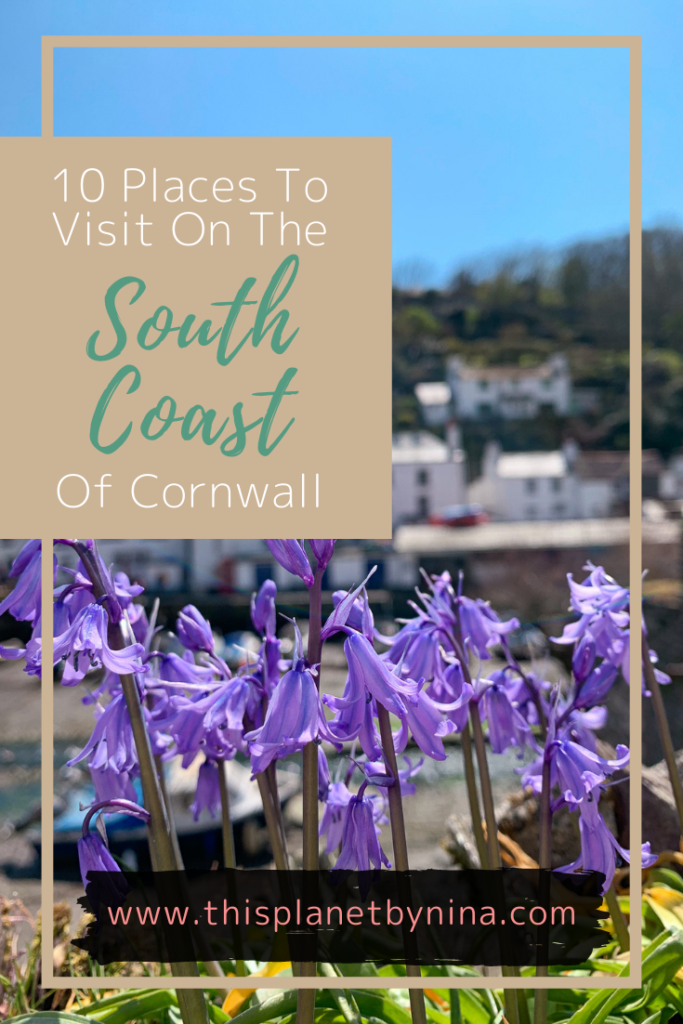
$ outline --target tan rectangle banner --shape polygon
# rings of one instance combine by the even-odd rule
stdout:
[[[5,390],[5,422],[14,424],[31,459],[21,462],[3,508],[4,535],[41,535],[46,521],[59,536],[253,537],[282,536],[386,537],[391,534],[391,140],[378,138],[100,139],[47,138],[4,140],[2,229],[7,262],[3,379],[25,383]]]

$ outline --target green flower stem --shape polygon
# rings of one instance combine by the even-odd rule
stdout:
[[[542,773],[542,786],[539,813],[539,867],[542,871],[540,878],[539,894],[541,905],[546,902],[549,886],[549,879],[543,869],[551,869],[552,853],[552,837],[551,828],[552,824],[551,805],[551,761],[544,758]],[[547,990],[539,989],[535,991],[534,1006],[534,1024],[545,1024],[547,1016]],[[536,962],[536,977],[548,977],[548,964]],[[546,952],[549,935],[547,928],[541,930],[539,934],[540,941],[546,945]]]
[[[170,835],[176,860],[181,869],[183,868],[183,861],[173,815],[172,807],[167,788],[164,772],[164,767],[160,755],[154,755],[154,759],[159,785],[164,803],[170,827]]]
[[[669,774],[679,821],[679,831],[683,838],[683,785],[677,769],[675,753],[659,683],[656,678],[654,666],[650,660],[649,653],[649,645],[644,631],[642,637],[642,658],[645,680],[647,688],[651,693],[651,700],[662,747]],[[636,685],[634,680],[631,685]]]
[[[479,771],[487,832],[487,840],[489,864],[490,869],[500,869],[502,865],[497,834],[492,788],[488,766],[485,743],[478,705],[472,701],[470,705],[470,717]]]
[[[330,989],[329,992],[343,1017],[348,1024],[362,1024],[361,1015],[354,997],[349,989]],[[318,966],[318,973],[325,977],[335,978],[342,976],[340,971],[331,964],[321,963]]]
[[[395,866],[398,872],[409,872],[409,863],[403,809],[396,756],[389,712],[378,700],[377,705],[381,742],[387,766],[396,782],[387,789]],[[426,1024],[426,1010],[423,990],[410,988],[409,993],[412,1020],[418,1024]],[[421,978],[421,970],[418,965],[406,964],[406,976]]]
[[[487,832],[488,868],[499,871],[502,866],[499,843],[498,842],[492,788],[486,753],[486,748],[478,705],[472,701],[470,705],[470,718],[472,726],[474,744],[477,756]],[[505,1014],[509,1024],[523,1024],[527,1018],[527,1009],[526,1000],[523,990],[504,989]],[[502,974],[506,977],[519,977],[519,972],[515,966],[502,966]],[[501,936],[501,941],[505,942],[504,932]]]
[[[289,865],[289,858],[287,846],[286,830],[279,795],[276,771],[276,762],[272,761],[268,766],[265,772],[270,790],[281,839],[286,861]]]
[[[461,1011],[459,990],[453,987],[450,991],[450,1024],[462,1024],[462,1015]]]
[[[481,868],[485,869],[489,868],[488,853],[482,823],[482,818],[477,790],[472,744],[468,723],[461,733],[461,746],[463,757],[466,783],[474,836]]]
[[[287,857],[282,842],[281,833],[274,806],[271,789],[265,772],[261,772],[256,775],[263,807],[264,815],[273,853],[274,862],[277,870],[285,872],[288,868]]]
[[[303,870],[318,872],[319,866],[318,751],[316,742],[306,744],[303,751]],[[313,584],[309,591],[309,618],[307,659],[310,666],[320,665],[321,659],[322,600],[322,587],[323,571],[316,567]],[[315,989],[300,989],[298,993],[296,1024],[313,1024],[315,1013]],[[300,966],[301,977],[316,977],[316,963],[302,962]],[[320,669],[315,683],[320,689]]]
[[[622,952],[628,952],[630,949],[630,936],[627,922],[619,904],[616,891],[612,882],[610,886],[606,891],[604,896],[615,930],[617,938]]]
[[[230,806],[227,773],[227,761],[219,761],[217,765],[218,773],[221,804],[221,811],[222,833],[224,864],[226,869],[237,869],[236,860],[233,829],[230,817]],[[246,976],[246,967],[243,959],[235,959],[235,972],[237,976],[242,977]]]
[[[217,765],[221,805],[222,840],[224,861],[225,868],[236,869],[236,859],[233,830],[230,818],[230,805],[227,775],[227,761],[219,761]]]
[[[182,865],[178,864],[171,836],[171,828],[160,785],[150,741],[146,728],[140,692],[137,681],[133,675],[121,675],[120,680],[131,724],[139,765],[144,804],[150,815],[147,831],[153,870],[157,872],[182,870]],[[184,1024],[208,1024],[208,1013],[205,998],[201,990],[185,989],[177,992],[180,1009]],[[93,584],[93,592],[96,599],[104,597],[106,592],[97,561],[83,544],[78,552]],[[108,641],[112,649],[120,650],[128,645],[124,630],[129,625],[125,619],[119,624],[109,622]],[[172,973],[182,977],[199,977],[197,963],[184,962],[171,965]]]

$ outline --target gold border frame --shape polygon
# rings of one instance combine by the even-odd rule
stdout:
[[[380,48],[624,48],[629,50],[630,288],[629,318],[630,358],[630,479],[632,484],[630,494],[630,587],[632,607],[640,607],[642,598],[641,563],[642,524],[641,515],[642,431],[641,427],[642,303],[642,40],[640,36],[481,36],[43,36],[41,51],[42,97],[42,138],[53,138],[53,54],[55,48],[293,48]],[[212,978],[116,978],[55,976],[52,949],[53,915],[53,845],[43,842],[41,887],[43,910],[41,961],[43,988],[190,988],[207,989],[244,987],[240,978],[227,986]],[[630,974],[626,977],[554,978],[438,978],[439,988],[622,989],[641,988],[642,980],[640,928],[632,929]],[[630,794],[630,845],[635,854],[631,878],[631,901],[639,907],[642,895],[641,860],[641,689],[635,684],[630,689],[630,743],[632,772]],[[42,836],[53,836],[53,673],[45,664],[42,675],[42,766],[41,770]],[[259,989],[344,988],[354,985],[365,988],[434,988],[435,978],[272,978],[259,978]],[[45,595],[52,593],[52,558],[43,557],[42,586]],[[631,678],[637,681],[642,670],[639,644],[631,645]],[[53,619],[52,602],[43,602],[43,633],[52,637]],[[43,553],[52,551],[53,538],[43,538]]]

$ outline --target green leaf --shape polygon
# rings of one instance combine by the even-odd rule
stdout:
[[[296,1012],[297,998],[297,990],[289,990],[269,998],[258,1005],[251,1007],[232,1018],[232,1024],[265,1024],[275,1018],[289,1015]]]
[[[477,990],[462,988],[455,990],[459,992],[460,1000],[460,1011],[463,1024],[489,1024],[494,1018],[488,1008],[484,1006],[478,997]]]
[[[569,1019],[568,1024],[603,1024],[610,1013],[628,993],[623,991],[599,990],[578,1010]],[[620,975],[625,977],[630,972],[628,963],[621,968]]]
[[[605,973],[618,975],[622,973],[624,964],[624,961],[619,961],[604,959],[589,960],[588,962],[593,970]]]
[[[648,878],[648,884],[657,883],[662,883],[680,892],[683,892],[683,878],[677,872],[667,868],[651,869]]]
[[[683,963],[683,938],[678,934],[671,934],[662,942],[656,941],[646,948],[642,966],[643,996],[632,1002],[633,992],[621,990],[602,990],[594,994],[581,1009],[570,1018],[569,1024],[605,1024],[612,1011],[631,998],[631,1004],[624,1007],[625,1012],[637,1009],[654,999],[662,991],[667,987]],[[629,965],[625,964],[620,973],[621,977],[629,974]]]
[[[670,984],[665,991],[664,995],[668,1004],[672,1005],[678,1012],[678,1013],[683,1015],[683,995],[676,984]]]
[[[314,1024],[345,1024],[344,1017],[337,1011],[325,1008],[315,1008]],[[296,1020],[296,1014],[292,1014],[280,1021],[280,1024],[295,1024]]]
[[[25,1014],[7,1019],[5,1024],[28,1024],[36,1020],[40,1020],[44,1022],[53,1022],[53,1024],[59,1024],[59,1022],[79,1022],[82,1024],[83,1017],[70,1012],[58,1011],[40,1011],[29,1014]]]
[[[665,1024],[671,1017],[676,1012],[674,1007],[665,1007],[643,1020],[642,1024]]]
[[[375,1017],[389,1024],[411,1024],[412,1019],[410,1013],[387,996],[365,990],[353,989],[352,993],[363,1017]]]
[[[114,1005],[105,1006],[104,1001],[79,1011],[80,1020],[85,1018],[109,1024],[125,1024],[142,1019],[147,1016],[158,1013],[169,1008],[178,1006],[176,995],[172,990],[160,989],[154,989],[147,992],[139,990],[129,994],[129,998]]]
[[[674,934],[665,942],[660,945],[652,952],[648,951],[643,961],[643,984],[649,981],[651,998],[653,998],[667,987],[683,964],[683,937],[679,934]]]
[[[342,975],[354,977],[363,976],[370,976],[375,977],[379,976],[379,972],[374,963],[342,963],[336,964]]]
[[[219,1007],[212,1002],[208,1002],[208,1012],[210,1020],[213,1024],[223,1024],[233,1019],[225,1012]]]

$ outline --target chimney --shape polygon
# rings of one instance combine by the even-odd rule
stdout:
[[[445,439],[452,457],[454,452],[461,450],[462,446],[462,440],[460,428],[456,419],[452,418],[447,421],[445,428]]]
[[[485,446],[482,464],[482,475],[487,478],[492,478],[496,476],[497,465],[498,459],[501,453],[501,446],[498,441],[488,441]]]
[[[573,468],[576,459],[580,452],[580,448],[577,442],[571,438],[567,438],[562,445],[562,450],[564,454],[570,470]]]

